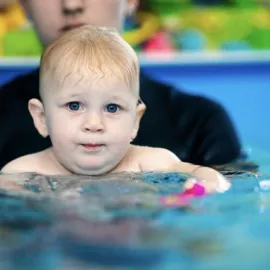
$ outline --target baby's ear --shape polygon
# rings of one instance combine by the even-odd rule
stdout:
[[[146,105],[142,102],[137,105],[136,114],[137,114],[135,123],[132,134],[132,138],[130,139],[134,140],[136,137],[139,129],[140,123],[141,120],[144,114],[146,109]]]
[[[44,111],[44,107],[42,103],[42,102],[37,99],[31,99],[28,103],[28,108],[31,115],[33,119],[34,124],[40,135],[44,137],[44,138],[48,136],[48,131],[46,123],[45,115]]]

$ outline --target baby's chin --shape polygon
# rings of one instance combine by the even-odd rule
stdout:
[[[97,176],[107,174],[113,171],[115,166],[110,164],[109,165],[95,166],[82,166],[73,164],[73,166],[68,166],[68,170],[72,172],[74,174],[88,176]]]

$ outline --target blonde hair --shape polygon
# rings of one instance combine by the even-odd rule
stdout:
[[[70,30],[59,37],[55,42],[48,46],[41,57],[40,72],[40,94],[42,98],[44,88],[48,87],[48,83],[52,82],[57,84],[56,88],[62,86],[66,77],[72,74],[77,73],[83,76],[102,75],[101,78],[105,77],[109,75],[122,77],[135,95],[139,95],[139,68],[138,59],[135,52],[121,37],[116,30],[112,29],[98,27],[90,25],[84,25],[84,26]]]

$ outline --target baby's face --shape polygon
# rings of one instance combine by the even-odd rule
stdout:
[[[66,78],[62,88],[53,90],[49,89],[45,89],[44,104],[46,121],[55,154],[61,164],[72,172],[80,174],[93,175],[105,173],[113,169],[122,159],[127,151],[132,138],[136,136],[137,128],[137,98],[128,86],[123,79],[114,77],[102,78],[102,74],[99,78],[85,80],[78,75],[71,75]]]

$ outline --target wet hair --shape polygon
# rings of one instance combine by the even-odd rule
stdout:
[[[64,83],[66,78],[71,75],[76,74],[80,75],[82,79],[87,78],[91,79],[96,76],[100,79],[110,76],[114,76],[125,80],[126,84],[136,96],[139,96],[139,68],[138,59],[135,52],[130,45],[125,42],[115,29],[98,27],[90,25],[86,25],[70,30],[62,35],[54,42],[46,48],[41,58],[40,71],[40,94],[42,98],[47,87],[60,88]]]

